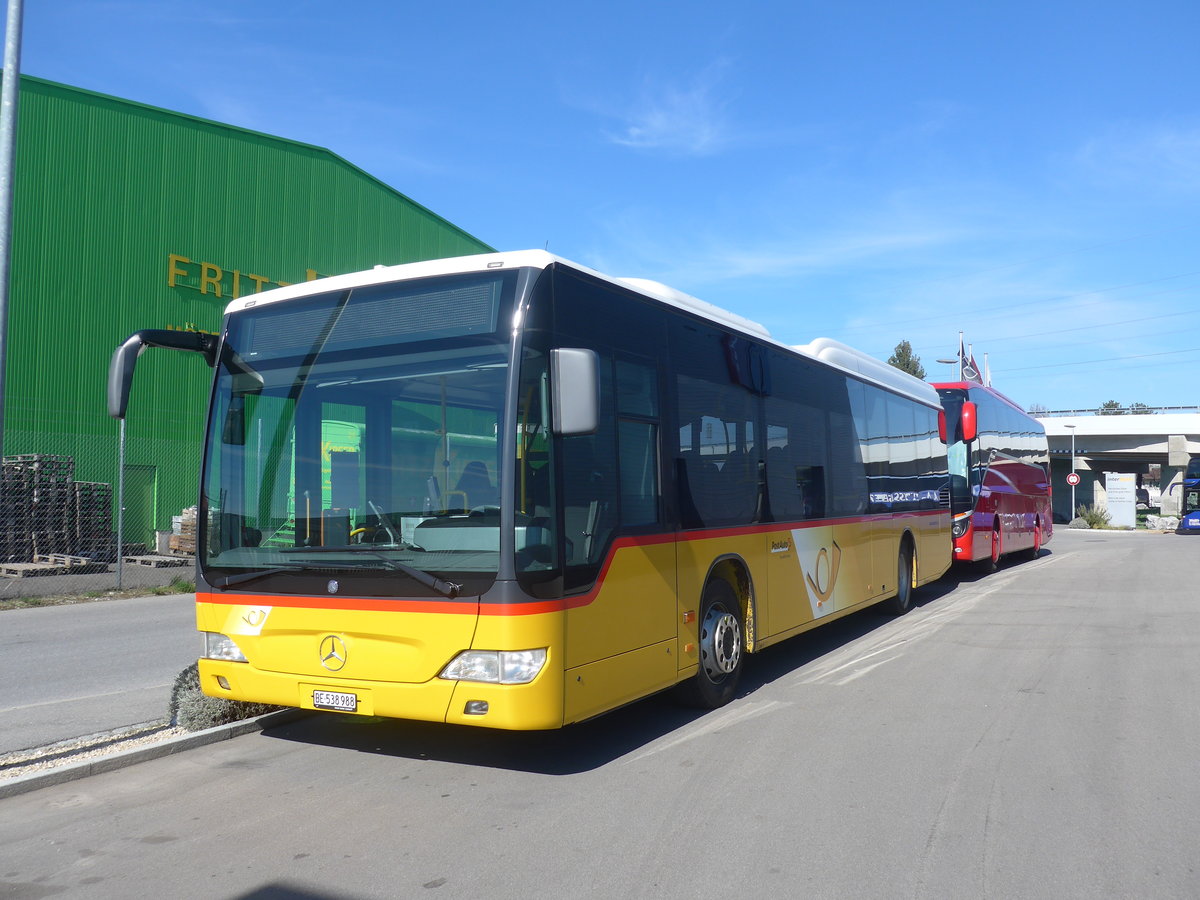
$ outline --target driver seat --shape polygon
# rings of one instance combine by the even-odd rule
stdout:
[[[496,505],[498,501],[498,491],[492,484],[486,464],[478,460],[467,462],[456,484],[456,491],[465,495],[467,501],[466,505],[468,509],[480,506]]]

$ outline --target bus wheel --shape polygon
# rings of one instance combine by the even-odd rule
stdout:
[[[689,705],[705,708],[719,708],[732,700],[742,671],[744,654],[744,641],[741,605],[732,587],[723,579],[713,578],[705,588],[702,598],[699,631],[699,669],[694,677],[680,686],[679,698]]]
[[[997,571],[1002,552],[1001,532],[998,519],[992,526],[989,555],[977,563],[978,570],[985,574]]]
[[[1029,552],[1029,560],[1037,559],[1040,553],[1042,541],[1042,534],[1040,524],[1035,524],[1033,535],[1033,545]]]
[[[913,586],[915,579],[915,556],[911,542],[906,539],[902,541],[898,558],[897,575],[897,595],[884,602],[884,610],[894,615],[902,615],[910,609],[913,595]]]

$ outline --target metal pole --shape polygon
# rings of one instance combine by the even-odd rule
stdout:
[[[125,474],[125,418],[120,418],[119,423],[119,449],[118,472],[116,548],[116,590],[122,590],[123,561],[124,490]]]
[[[12,214],[13,210],[15,142],[20,73],[20,59],[23,0],[9,0],[7,11],[3,81],[0,90],[0,453],[2,453],[4,432],[4,406],[11,257]]]
[[[1071,435],[1071,449],[1072,459],[1071,464],[1072,474],[1075,474],[1076,461],[1075,448],[1075,430],[1072,426]],[[1076,485],[1072,483],[1072,518],[1074,518],[1076,510]]]
[[[1070,430],[1071,438],[1071,449],[1070,474],[1075,475],[1076,458],[1075,457],[1075,425],[1064,425]],[[1076,486],[1073,482],[1071,485],[1071,505],[1070,514],[1067,520],[1073,520],[1076,516]]]

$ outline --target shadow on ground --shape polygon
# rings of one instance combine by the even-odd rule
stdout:
[[[552,775],[574,774],[598,768],[704,717],[721,713],[692,709],[676,704],[670,692],[656,695],[594,719],[556,731],[510,732],[451,725],[328,713],[318,713],[262,732],[269,738],[417,760],[434,760]],[[827,624],[748,657],[738,696],[739,700],[778,680],[802,671],[808,665],[895,620],[872,607]],[[986,575],[973,570],[954,570],[940,581],[919,590],[914,597],[915,608],[931,606],[963,584],[973,583]],[[1004,561],[1001,568],[1014,564]]]

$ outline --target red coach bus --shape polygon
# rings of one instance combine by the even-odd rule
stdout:
[[[953,520],[954,561],[981,564],[987,571],[995,568],[1002,556],[1022,551],[1034,559],[1053,533],[1048,446],[1043,426],[1008,398],[989,387],[974,382],[934,383],[945,411]]]

